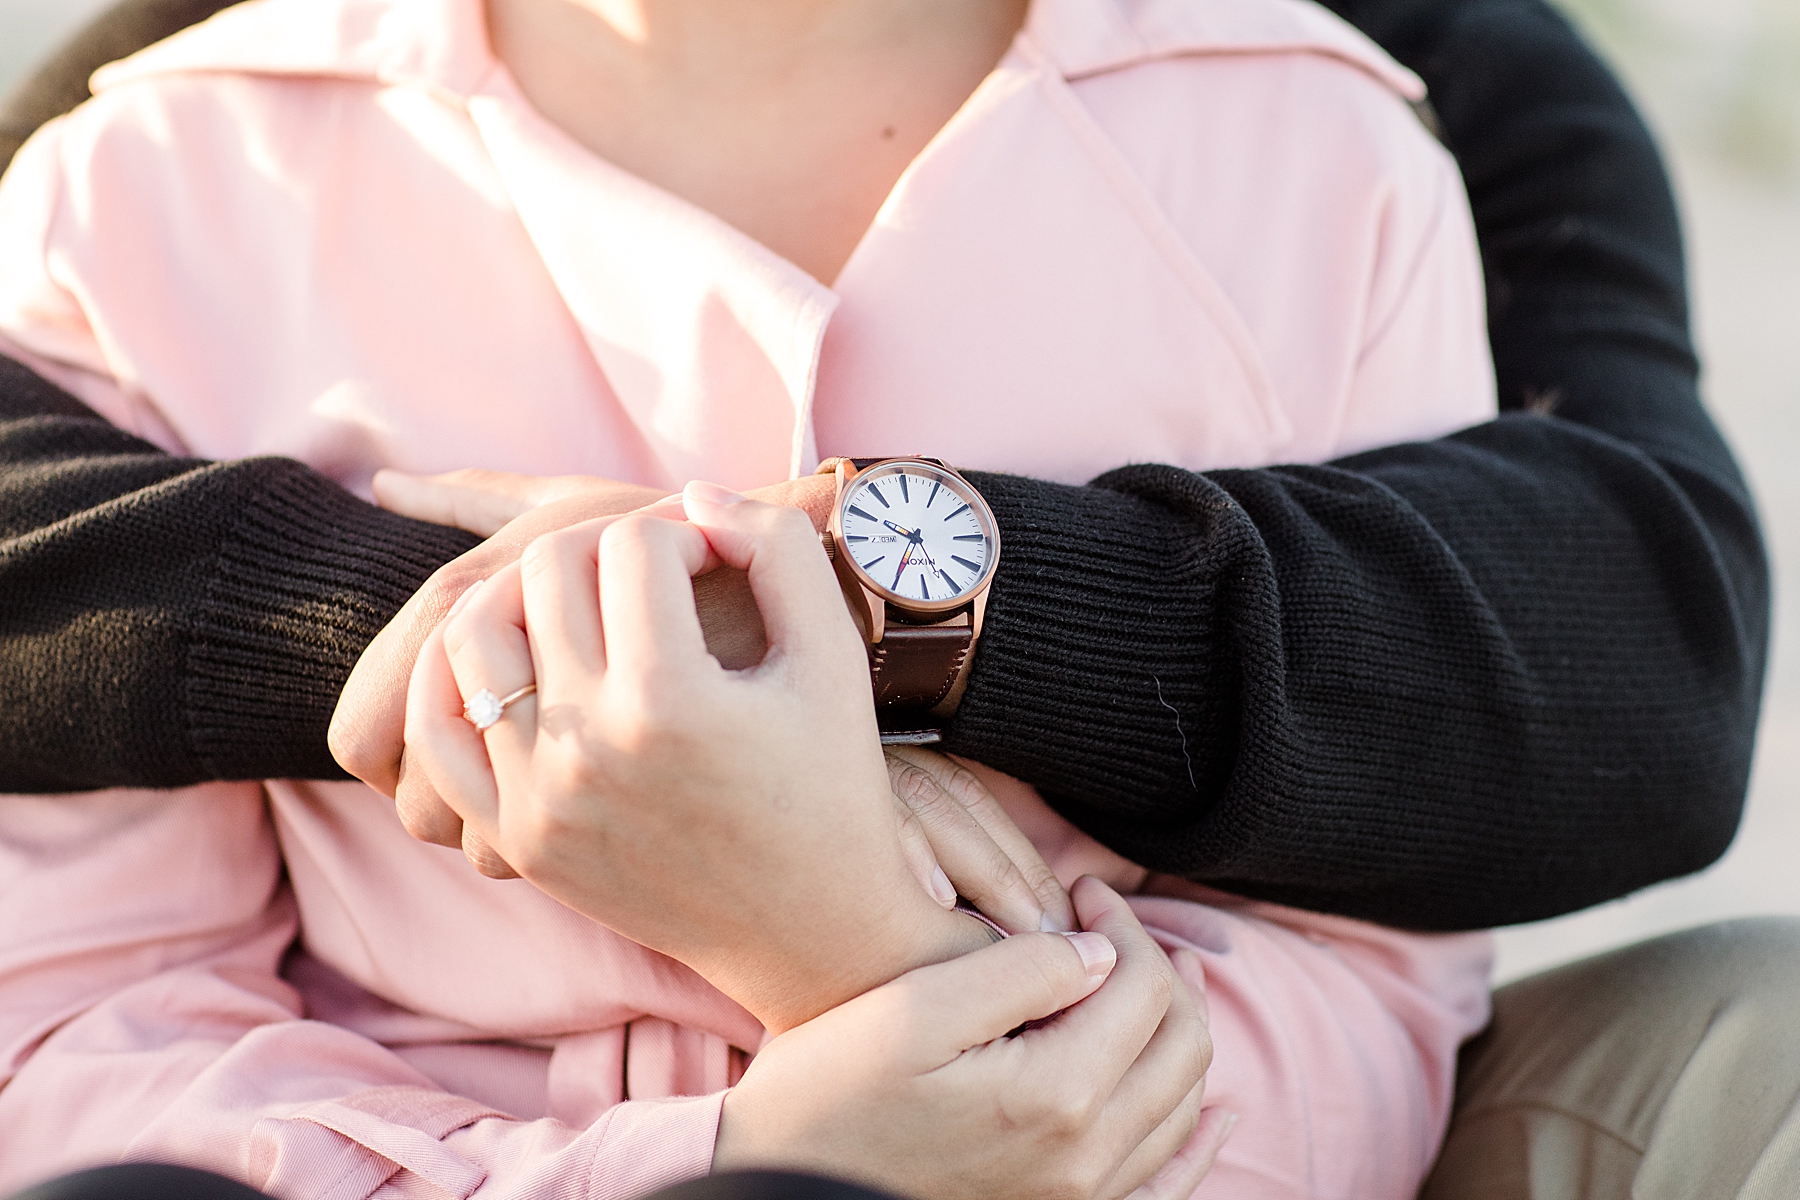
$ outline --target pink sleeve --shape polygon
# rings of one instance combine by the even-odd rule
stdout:
[[[106,419],[172,453],[186,453],[186,448],[114,360],[80,300],[81,286],[56,253],[55,238],[66,223],[76,219],[69,212],[70,183],[63,159],[68,116],[46,124],[20,149],[0,181],[0,352],[26,365],[83,401]]]
[[[1376,447],[1437,436],[1494,418],[1496,412],[1494,375],[1487,329],[1482,266],[1465,189],[1453,159],[1439,145],[1422,136],[1397,140],[1392,186],[1384,205],[1363,341],[1333,455],[1351,454]]]
[[[0,805],[0,1159],[0,1193],[67,1170],[124,1158],[182,1162],[229,1174],[284,1200],[408,1195],[508,1198],[544,1194],[622,1200],[709,1171],[722,1095],[617,1104],[584,1130],[551,1120],[521,1121],[443,1091],[383,1046],[336,1026],[306,1019],[299,995],[278,974],[298,926],[260,786],[223,783],[175,792],[115,791],[82,796],[6,797]]]

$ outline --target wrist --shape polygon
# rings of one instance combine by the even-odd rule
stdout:
[[[950,960],[991,945],[997,936],[991,926],[971,913],[939,907],[920,891],[918,904],[907,906],[908,911],[879,931],[845,929],[832,931],[828,936],[846,951],[838,962],[815,962],[815,971],[782,973],[787,986],[758,1004],[748,1005],[772,1035],[781,1033],[918,968]]]

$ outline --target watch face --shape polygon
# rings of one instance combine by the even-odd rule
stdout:
[[[840,502],[839,522],[845,548],[864,579],[891,601],[913,610],[949,609],[962,605],[991,577],[997,560],[998,538],[991,511],[978,494],[960,478],[926,462],[909,460],[886,463],[863,472],[848,485]]]

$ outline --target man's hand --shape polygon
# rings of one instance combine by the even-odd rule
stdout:
[[[968,769],[945,755],[915,747],[888,747],[886,754],[890,783],[900,812],[902,845],[914,873],[939,902],[952,906],[959,894],[1011,933],[1073,930],[1074,913],[1068,897],[1052,870],[988,788]]]

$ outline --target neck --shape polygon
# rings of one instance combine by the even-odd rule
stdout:
[[[822,56],[855,54],[916,39],[942,27],[949,13],[966,20],[969,10],[981,8],[967,0],[493,0],[493,9],[536,10],[538,20],[552,20],[610,59],[614,68],[633,72],[643,78],[701,78],[717,83],[722,76],[783,76]]]

